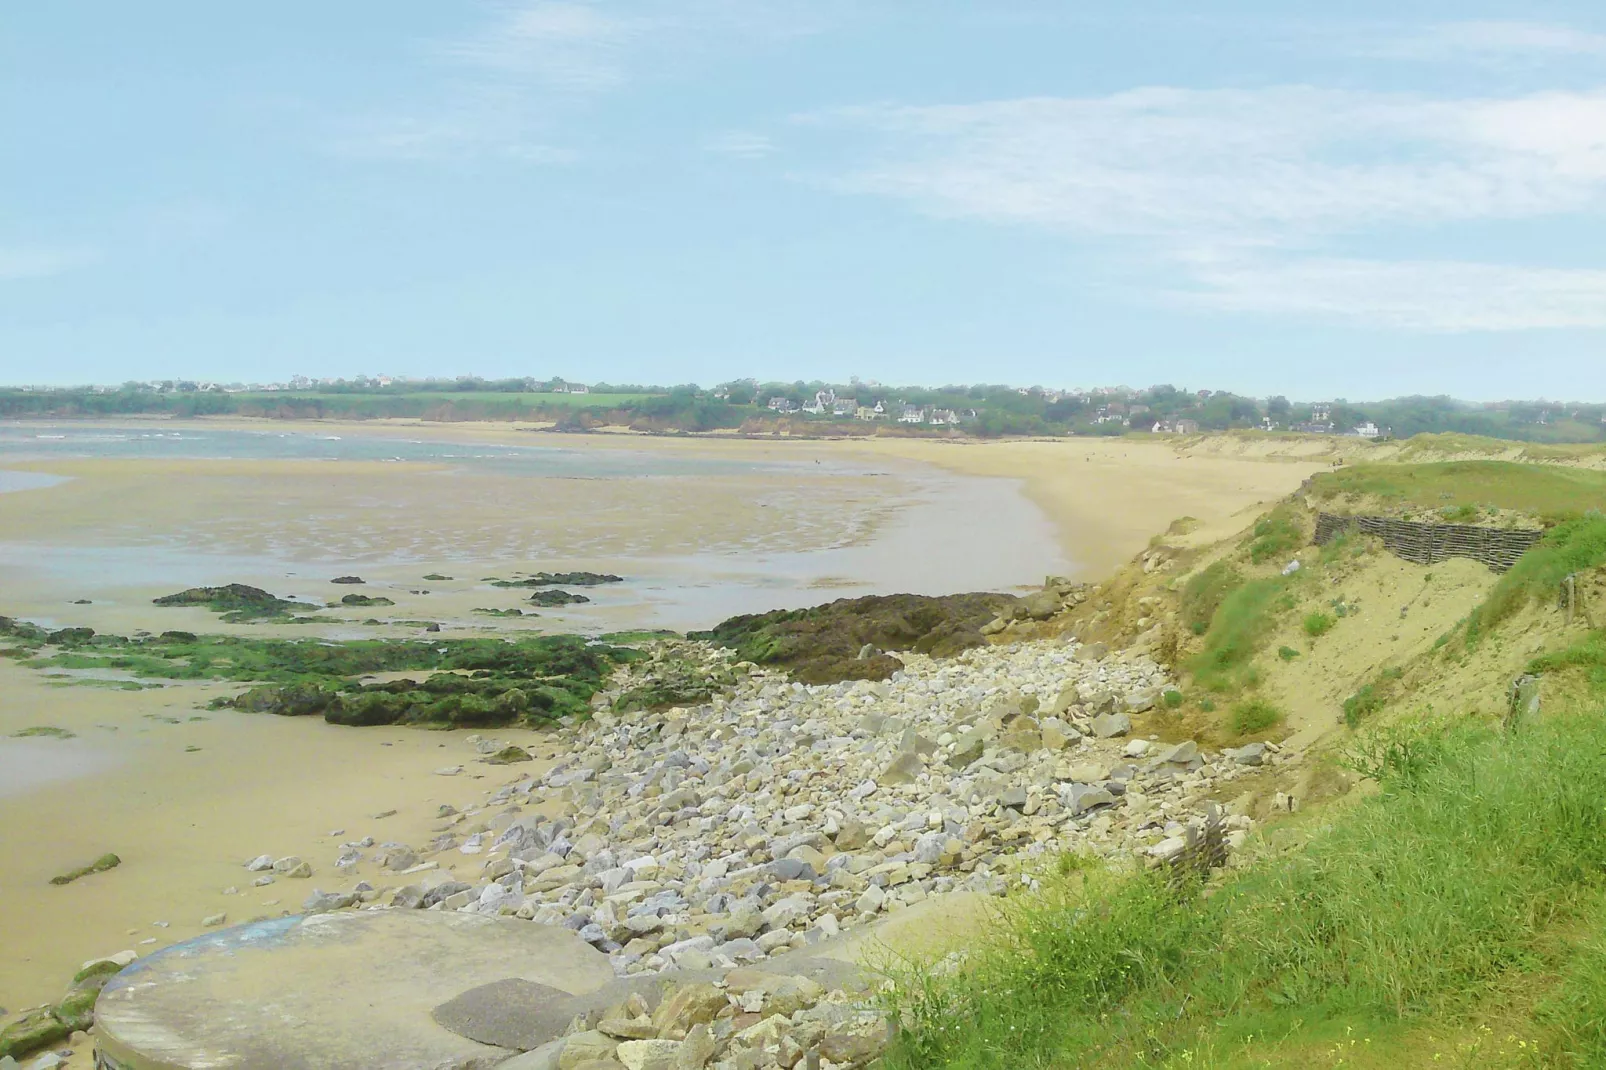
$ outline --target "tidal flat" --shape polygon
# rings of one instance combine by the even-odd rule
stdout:
[[[168,632],[327,641],[427,638],[431,624],[451,640],[556,633],[596,636],[632,629],[704,629],[732,616],[871,594],[1017,590],[1051,573],[1085,575],[1127,556],[1180,512],[1223,526],[1251,504],[1288,492],[1322,461],[1255,457],[1181,457],[1163,443],[1050,443],[806,442],[543,435],[501,426],[218,425],[7,424],[0,432],[0,487],[0,612],[51,629],[78,627],[121,636]],[[396,725],[353,730],[310,717],[284,718],[208,706],[248,686],[224,680],[145,680],[106,669],[31,668],[0,657],[0,770],[16,770],[0,795],[0,1005],[15,1008],[51,998],[82,961],[127,947],[143,953],[202,932],[201,920],[225,911],[231,920],[298,909],[307,882],[252,887],[239,863],[260,852],[325,860],[355,836],[424,842],[441,803],[461,803],[473,780],[496,772],[473,764],[455,778],[435,774],[460,762],[461,736]],[[289,602],[311,604],[310,623],[226,621],[203,606],[155,606],[154,600],[189,587],[249,583]],[[623,583],[579,587],[591,602],[533,607],[521,582],[544,572],[618,574]],[[557,757],[551,737],[535,728],[496,728],[497,739],[528,749],[537,771]],[[50,878],[110,851],[123,858],[119,868],[53,888]],[[57,727],[73,737],[13,736],[32,727]]]

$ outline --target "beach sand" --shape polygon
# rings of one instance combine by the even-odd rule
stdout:
[[[1247,522],[1256,506],[1289,492],[1328,459],[1130,439],[971,443],[887,438],[857,441],[537,435],[505,425],[374,424],[338,425],[340,435],[401,435],[598,450],[650,450],[759,461],[821,461],[822,472],[603,480],[448,474],[441,466],[408,463],[273,461],[32,460],[3,467],[70,477],[66,483],[0,494],[0,613],[127,634],[138,628],[342,637],[418,635],[416,626],[364,627],[362,618],[451,619],[455,630],[592,630],[686,621],[864,593],[867,575],[900,589],[948,592],[960,581],[931,562],[971,560],[974,586],[1001,587],[1064,571],[1094,580],[1133,555],[1177,516],[1192,515],[1222,533]],[[210,697],[238,692],[238,685],[188,684],[134,692],[73,684],[0,660],[0,776],[13,769],[0,809],[0,1005],[13,1009],[56,998],[81,961],[128,947],[142,953],[201,932],[201,918],[224,911],[231,922],[298,908],[319,877],[254,889],[241,863],[259,853],[300,855],[327,872],[343,839],[426,843],[438,803],[462,807],[518,773],[474,764],[463,734],[392,728],[364,729],[203,709]],[[395,608],[332,613],[341,626],[227,626],[201,609],[156,609],[149,599],[212,576],[221,561],[231,565],[229,578],[320,603],[353,591],[395,598]],[[586,613],[543,610],[534,621],[475,621],[472,608],[518,606],[521,593],[487,588],[480,577],[557,566],[604,570],[620,560],[650,573],[627,599],[601,588]],[[124,865],[58,888],[48,878],[112,850]],[[8,738],[40,724],[72,730],[76,739]],[[329,577],[356,567],[368,586],[331,586]],[[538,733],[500,730],[496,737],[541,747]],[[448,779],[431,770],[460,763],[469,771]]]

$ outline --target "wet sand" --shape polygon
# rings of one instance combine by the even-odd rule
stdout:
[[[476,763],[465,733],[393,728],[346,730],[314,718],[291,719],[203,709],[209,697],[238,690],[230,685],[194,684],[137,692],[54,686],[41,674],[0,659],[0,772],[22,763],[54,774],[0,798],[0,1006],[16,1009],[56,998],[82,961],[128,948],[143,954],[202,932],[202,918],[226,911],[230,923],[295,910],[331,870],[341,842],[372,835],[378,841],[427,842],[440,802],[464,808],[486,790],[541,766],[494,767]],[[242,862],[260,853],[298,855],[313,864],[314,877],[254,888]],[[122,857],[120,867],[58,887],[48,880],[110,851]],[[65,728],[77,739],[12,739],[13,733],[36,724]],[[540,751],[543,737],[529,730],[498,730],[490,735]],[[474,856],[456,855],[440,860],[469,873],[479,866]],[[461,764],[466,770],[454,778],[434,775],[435,768]],[[375,820],[372,815],[390,809],[397,815]]]

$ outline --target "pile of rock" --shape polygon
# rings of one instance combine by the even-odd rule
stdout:
[[[387,896],[366,881],[348,893],[314,893],[308,910],[384,901],[396,906],[510,915],[573,929],[612,958],[617,973],[737,967],[819,942],[931,896],[963,890],[995,894],[1025,883],[1062,852],[1151,865],[1179,862],[1207,840],[1225,851],[1241,844],[1251,824],[1247,816],[1222,814],[1210,799],[1239,777],[1294,758],[1265,743],[1209,755],[1192,742],[1164,745],[1133,734],[1162,702],[1169,683],[1155,662],[1058,641],[976,649],[943,662],[908,654],[906,667],[888,681],[805,686],[747,664],[731,666],[736,684],[705,706],[613,714],[603,694],[592,721],[563,728],[557,743],[567,758],[540,776],[525,776],[463,812],[443,806],[434,841],[420,846],[355,841],[344,846],[335,871],[352,876],[377,863],[387,879],[412,881]],[[461,879],[439,867],[474,860],[483,860],[476,879]],[[493,754],[500,744],[480,739],[477,746]]]
[[[597,1070],[621,1066],[629,1070],[695,1070],[699,1068],[816,1067],[820,1070],[846,1070],[869,1065],[885,1048],[887,1025],[856,988],[830,990],[811,977],[737,968],[710,980],[675,982],[664,991],[633,991],[612,1005],[578,1018],[564,1035],[503,1064],[508,1070],[565,1070],[574,1066]]]

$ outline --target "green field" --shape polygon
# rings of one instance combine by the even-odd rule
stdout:
[[[1524,512],[1543,517],[1558,517],[1582,513],[1592,509],[1606,510],[1606,472],[1576,468],[1482,460],[1415,464],[1361,464],[1319,474],[1313,480],[1309,495],[1318,502],[1347,496],[1381,499],[1389,505],[1451,511],[1490,507]]]

